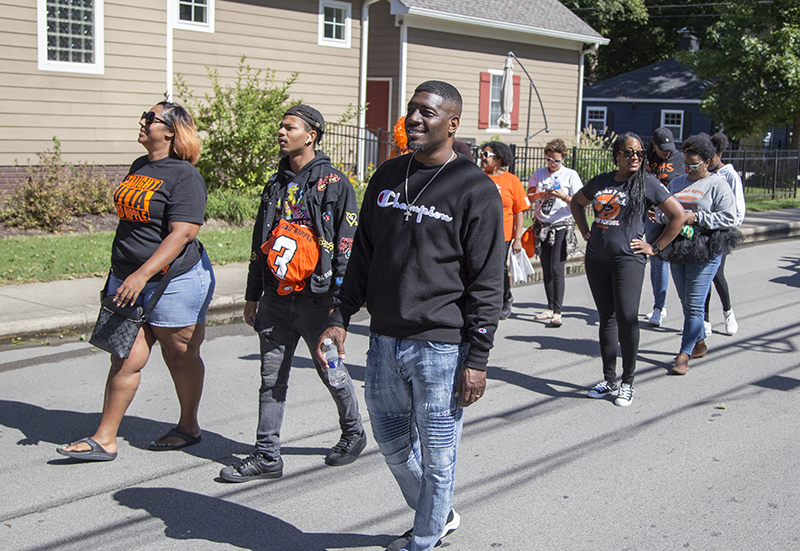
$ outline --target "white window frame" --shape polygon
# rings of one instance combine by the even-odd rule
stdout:
[[[489,109],[489,125],[484,131],[496,134],[501,134],[510,133],[511,129],[506,127],[502,127],[498,125],[499,116],[495,118],[492,115],[492,104],[498,104],[503,100],[500,96],[500,87],[497,88],[497,98],[493,97],[492,92],[495,89],[494,84],[496,76],[502,82],[503,71],[496,69],[487,69],[487,71],[490,75]]]
[[[604,106],[587,106],[585,114],[585,128],[595,128],[595,130],[601,133],[605,133],[608,128],[608,108]],[[598,111],[603,113],[602,127],[598,129],[592,122],[599,119],[590,119],[589,114],[590,111]]]
[[[661,110],[661,122],[660,126],[666,128],[670,129],[673,133],[675,141],[679,143],[683,141],[683,128],[685,121],[684,110]],[[666,118],[670,115],[680,115],[680,125],[666,123]],[[678,129],[677,134],[675,131],[676,127]]]
[[[319,0],[318,31],[318,45],[345,48],[351,48],[352,20],[352,4],[349,2],[344,2],[337,0]],[[333,39],[325,37],[325,7],[329,7],[345,11],[344,29],[345,39]]]
[[[48,60],[47,49],[47,7],[46,0],[37,0],[37,22],[38,70],[43,71],[51,71],[90,74],[104,74],[104,0],[94,0],[93,42],[94,46],[94,63],[86,63]]]
[[[215,0],[207,0],[207,21],[204,23],[182,20],[180,18],[180,4],[179,0],[169,0],[173,5],[171,10],[173,15],[172,27],[176,29],[213,33],[215,32]]]

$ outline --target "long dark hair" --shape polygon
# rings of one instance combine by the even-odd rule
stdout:
[[[641,163],[639,169],[629,177],[624,186],[629,198],[629,204],[625,216],[625,221],[631,220],[634,217],[641,217],[644,212],[646,204],[645,188],[647,179],[650,175],[647,165],[647,159],[643,158]],[[612,148],[612,158],[616,164],[618,155],[622,155],[625,148],[625,142],[631,139],[637,140],[643,148],[643,142],[641,138],[638,134],[631,132],[627,132],[618,136],[614,142]]]

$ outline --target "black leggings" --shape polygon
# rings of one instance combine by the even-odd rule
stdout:
[[[542,241],[540,259],[543,272],[544,287],[548,304],[547,308],[557,314],[561,314],[565,285],[565,266],[567,258],[566,235],[568,230],[564,229],[555,232],[555,239],[552,247],[548,241]]]
[[[615,382],[616,376],[617,343],[619,343],[622,359],[622,383],[633,384],[636,361],[639,344],[639,334],[638,311],[646,264],[634,256],[620,256],[603,259],[587,256],[585,262],[587,278],[599,314],[599,337],[604,377],[606,381]]]
[[[714,286],[720,298],[722,304],[723,310],[727,312],[732,309],[728,284],[724,274],[725,262],[727,255],[723,255],[719,267],[713,280]],[[709,289],[709,293],[706,299],[705,310],[705,321],[709,322],[709,313],[711,293]]]

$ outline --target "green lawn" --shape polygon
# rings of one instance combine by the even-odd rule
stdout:
[[[110,264],[110,254],[114,231],[90,233],[79,233],[38,236],[15,236],[0,240],[0,285],[88,277],[106,277]],[[201,229],[199,237],[205,246],[213,263],[222,264],[249,260],[252,229],[248,226],[239,228],[211,229]]]
[[[114,231],[89,233],[77,233],[35,236],[17,236],[0,239],[0,285],[91,277],[105,277],[109,268],[111,247]],[[249,257],[252,227],[248,226],[224,228],[201,228],[199,237],[205,246],[213,263],[219,265],[236,262],[246,262]],[[761,211],[800,207],[800,199],[747,199],[748,211]],[[533,221],[525,218],[526,227]]]

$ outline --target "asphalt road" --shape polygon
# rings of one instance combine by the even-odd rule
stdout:
[[[515,289],[514,317],[501,323],[491,361],[486,397],[468,409],[459,459],[455,505],[463,518],[462,527],[445,541],[452,550],[744,550],[800,548],[800,362],[797,350],[800,345],[800,241],[790,240],[739,249],[728,259],[727,270],[740,330],[736,336],[711,335],[707,358],[693,361],[687,377],[666,376],[670,361],[677,352],[682,318],[674,287],[670,288],[665,326],[655,330],[643,323],[634,404],[626,409],[615,407],[611,401],[586,399],[585,391],[601,379],[596,317],[584,275],[568,278],[563,328],[549,330],[532,318],[544,306],[542,285]],[[202,406],[203,443],[183,451],[155,453],[145,447],[169,428],[178,415],[170,379],[158,353],[145,369],[141,388],[121,428],[118,459],[105,464],[78,464],[55,453],[55,446],[92,434],[99,417],[108,357],[81,342],[0,351],[0,550],[206,550],[245,549],[271,551],[379,550],[412,525],[412,517],[372,440],[356,464],[339,468],[325,467],[322,457],[338,437],[334,405],[315,375],[304,347],[293,371],[283,433],[285,477],[236,485],[218,480],[220,468],[251,449],[256,421],[258,376],[257,339],[246,325],[212,327],[202,352],[208,369]],[[348,339],[348,363],[355,379],[363,382],[367,324],[355,323]],[[721,307],[714,296],[712,322],[722,327]],[[640,313],[650,311],[650,286],[646,282]]]

